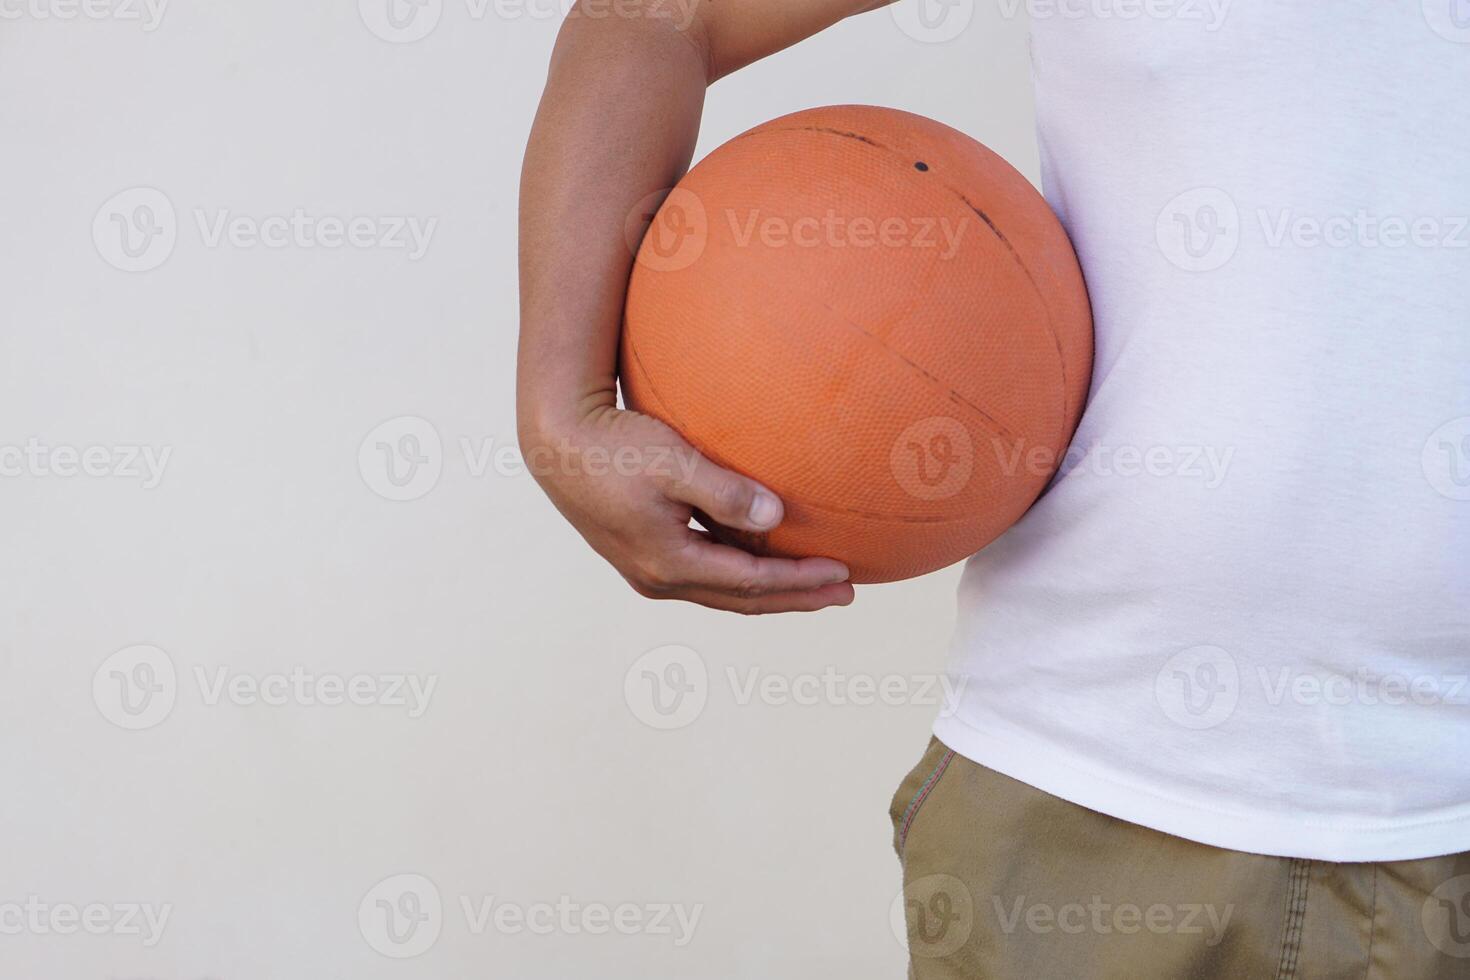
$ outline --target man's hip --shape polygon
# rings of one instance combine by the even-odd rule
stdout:
[[[913,980],[996,978],[1003,980],[1312,980],[1341,977],[1356,980],[1470,979],[1470,853],[1404,862],[1349,864],[1265,856],[1215,848],[1127,823],[1067,802],[961,757],[935,739],[895,794],[890,813],[904,875],[904,901]]]

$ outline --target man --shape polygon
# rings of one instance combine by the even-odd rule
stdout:
[[[1241,0],[1232,6],[1094,1],[1034,10],[1033,53],[1045,193],[1074,240],[1090,288],[1097,336],[1091,400],[1062,474],[1020,524],[972,560],[963,580],[953,670],[971,682],[894,801],[895,840],[904,863],[914,977],[1470,978],[1470,492],[1470,25],[1448,2]],[[733,0],[700,4],[683,24],[649,0],[639,15],[568,20],[525,159],[519,412],[527,450],[691,449],[659,422],[615,408],[616,346],[630,256],[624,218],[649,192],[672,185],[690,163],[706,84],[871,6],[871,0]],[[831,559],[762,559],[713,543],[687,526],[693,508],[736,528],[765,530],[781,520],[781,503],[765,488],[702,459],[691,477],[543,470],[542,484],[561,511],[640,593],[749,613],[812,610],[853,601],[845,569]]]

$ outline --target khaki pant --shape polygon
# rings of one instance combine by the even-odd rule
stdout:
[[[991,978],[1006,980],[1444,980],[1470,977],[1470,854],[1401,862],[1350,864],[1270,857],[1218,849],[1143,828],[1074,805],[960,757],[935,740],[894,797],[891,813],[902,867],[912,979]]]

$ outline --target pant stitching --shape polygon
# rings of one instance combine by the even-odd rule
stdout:
[[[1291,859],[1285,919],[1283,925],[1282,947],[1276,980],[1294,980],[1302,937],[1302,928],[1306,910],[1311,867],[1311,862],[1304,859]]]
[[[1300,863],[1294,859],[1289,866],[1289,879],[1281,948],[1276,980],[1290,980],[1289,966],[1293,950],[1297,937],[1297,924]]]
[[[911,824],[919,808],[930,793],[956,754],[953,750],[949,750],[944,755],[906,808],[900,826],[898,844],[898,849],[902,854]]]
[[[1373,953],[1376,936],[1377,895],[1380,869],[1378,865],[1373,866],[1373,883],[1370,907],[1369,935],[1368,939],[1366,960],[1364,974],[1364,980],[1369,980],[1373,971]]]
[[[1303,861],[1299,899],[1299,913],[1297,919],[1297,936],[1291,953],[1290,970],[1290,977],[1295,978],[1297,974],[1301,950],[1304,943],[1304,925],[1309,903],[1311,874],[1314,864],[1310,861]]]

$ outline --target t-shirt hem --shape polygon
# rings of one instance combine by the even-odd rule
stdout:
[[[965,758],[1076,805],[1147,828],[1214,847],[1263,855],[1344,863],[1414,860],[1470,851],[1470,812],[1392,822],[1354,822],[1303,813],[1300,817],[1244,813],[1166,797],[1139,786],[1103,775],[1054,751],[1021,746],[1006,736],[982,730],[955,714],[938,718],[933,730],[939,740]]]

